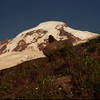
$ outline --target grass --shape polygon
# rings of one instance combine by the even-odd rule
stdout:
[[[0,99],[6,98],[21,99],[47,99],[56,99],[60,98],[63,99],[67,98],[76,99],[82,98],[81,99],[85,98],[90,99],[88,98],[98,99],[100,96],[99,97],[100,89],[100,51],[99,53],[100,47],[100,39],[98,38],[99,39],[90,40],[88,43],[79,45],[75,47],[69,46],[71,45],[66,45],[66,41],[62,42],[61,41],[50,45],[50,48],[49,46],[44,50],[44,54],[48,55],[47,56],[46,58],[42,58],[25,62],[12,68],[0,71]],[[63,78],[64,77],[69,76],[69,74],[72,78],[71,82],[67,84]],[[63,88],[63,84],[65,88],[60,91],[59,90],[59,86]],[[69,87],[73,86],[72,90],[68,91],[68,87]],[[62,81],[58,82],[58,76],[61,80]],[[73,96],[70,95],[71,91],[73,95]],[[60,82],[64,82],[62,83],[60,83]]]

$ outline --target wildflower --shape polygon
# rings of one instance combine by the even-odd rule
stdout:
[[[96,59],[97,59],[100,57],[98,56],[93,57]]]
[[[62,90],[61,86],[59,89],[60,90]]]
[[[37,88],[34,89],[38,90],[38,86]]]

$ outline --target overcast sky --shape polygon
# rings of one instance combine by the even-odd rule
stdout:
[[[62,21],[67,23],[70,27],[81,30],[85,30],[93,32],[97,32],[100,33],[100,0],[0,0],[0,40],[4,38],[10,38],[15,37],[18,33],[30,28],[34,27],[40,23],[42,22],[49,21]]]

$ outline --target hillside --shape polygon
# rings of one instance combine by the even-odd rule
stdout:
[[[44,53],[46,57],[39,58],[24,62],[11,68],[5,69],[0,71],[0,99],[44,99],[93,99],[100,99],[100,37],[98,37],[98,38],[90,40],[89,39],[87,43],[81,44],[75,46],[74,47],[72,42],[70,39],[61,41],[54,41],[52,42],[43,49],[43,53]]]

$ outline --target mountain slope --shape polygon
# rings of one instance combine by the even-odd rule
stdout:
[[[19,34],[19,35],[12,39],[7,41],[7,40],[0,43],[0,70],[7,68],[12,67],[25,61],[42,57],[46,57],[45,56],[43,53],[43,48],[49,44],[49,36],[53,36],[56,41],[57,39],[57,41],[69,39],[71,42],[72,40],[73,45],[79,44],[80,43],[85,42],[88,40],[86,39],[91,39],[99,36],[98,34],[85,31],[83,31],[75,30],[67,26],[64,22],[50,21],[49,22],[45,22],[40,24],[36,27],[25,31]]]
[[[65,99],[70,100],[68,99],[76,100],[83,99],[83,100],[87,99],[92,100],[99,100],[100,98],[100,36],[99,38],[93,39],[86,43],[73,46],[71,42],[68,41],[70,40],[59,41],[55,41],[45,47],[43,51],[46,56],[47,57],[41,58],[40,58],[24,62],[25,63],[20,64],[8,69],[0,70],[0,99],[37,99],[41,100],[50,99]]]

